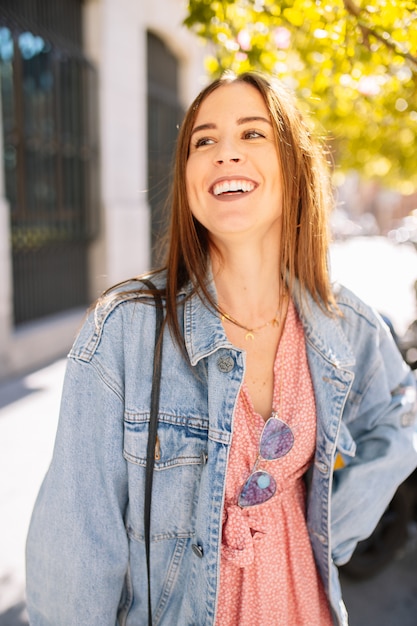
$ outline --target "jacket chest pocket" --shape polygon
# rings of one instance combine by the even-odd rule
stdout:
[[[158,438],[153,478],[151,521],[151,539],[156,541],[178,537],[189,537],[193,535],[201,473],[207,459],[207,443],[208,431],[201,420],[193,420],[194,424],[187,418],[160,416],[158,427]],[[143,524],[147,443],[148,439],[149,417],[142,414],[138,416],[129,416],[125,418],[124,429],[124,448],[123,455],[127,462],[128,472],[129,503],[127,512],[126,523],[129,535],[142,542],[145,534]]]

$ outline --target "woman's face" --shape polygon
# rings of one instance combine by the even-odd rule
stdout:
[[[282,183],[281,170],[269,113],[262,96],[254,86],[236,82],[223,85],[207,96],[200,106],[193,128],[186,171],[186,182],[188,201],[194,217],[206,227],[214,241],[225,241],[231,237],[264,236],[268,234],[279,237],[281,225],[282,201]]]

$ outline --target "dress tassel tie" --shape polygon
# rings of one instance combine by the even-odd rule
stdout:
[[[224,509],[224,514],[222,552],[223,557],[238,567],[242,568],[252,564],[254,560],[254,552],[255,544],[263,539],[266,533],[263,529],[256,529],[251,527],[248,512],[236,505],[231,505]]]

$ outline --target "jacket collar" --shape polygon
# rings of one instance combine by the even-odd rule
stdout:
[[[293,289],[291,294],[304,329],[306,341],[328,361],[336,367],[342,369],[346,367],[352,367],[355,363],[355,359],[349,343],[342,326],[342,317],[336,313],[332,314],[326,313],[313,299],[310,293],[302,293],[298,281],[295,280]],[[335,291],[337,296],[338,289],[336,286]]]
[[[188,285],[185,291],[186,298],[184,312],[184,338],[186,349],[191,363],[194,367],[202,358],[206,357],[221,348],[236,349],[228,340],[225,333],[218,313],[196,293],[192,291],[192,286]],[[213,279],[211,277],[208,283],[208,289],[215,302],[217,302],[217,296]]]
[[[309,293],[302,294],[298,281],[295,281],[291,295],[304,328],[306,341],[329,362],[339,369],[353,366],[356,361],[342,327],[341,319],[337,314],[331,315],[325,313],[313,299]],[[192,286],[188,284],[182,292],[186,297],[184,313],[184,337],[186,349],[192,365],[196,365],[198,361],[221,348],[237,350],[226,337],[219,315],[197,294],[192,292]],[[208,285],[209,291],[213,296],[215,303],[217,298],[214,282],[210,275]]]

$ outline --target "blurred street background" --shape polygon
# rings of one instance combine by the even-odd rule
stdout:
[[[166,206],[176,139],[184,112],[204,84],[228,70],[238,72],[255,69],[277,76],[299,98],[302,108],[310,113],[312,131],[327,140],[336,200],[331,220],[333,239],[330,262],[333,279],[344,283],[391,320],[400,339],[416,318],[417,228],[417,6],[407,0],[366,0],[338,0],[332,3],[306,0],[191,0],[0,0],[0,626],[26,626],[24,591],[24,546],[31,509],[52,453],[66,356],[87,306],[107,287],[158,265],[162,255],[161,238],[167,226]],[[342,579],[352,626],[417,626],[417,561],[415,522],[408,528],[408,540],[388,567],[367,581]],[[411,346],[410,357],[417,361],[416,346]]]

